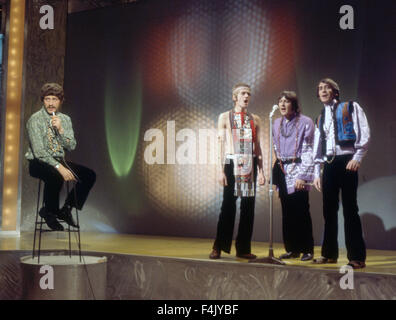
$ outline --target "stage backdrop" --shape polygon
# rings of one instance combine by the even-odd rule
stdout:
[[[249,110],[262,117],[266,174],[268,178],[269,157],[268,115],[280,92],[285,89],[297,91],[303,112],[314,120],[322,108],[316,96],[317,82],[324,77],[331,77],[340,83],[342,99],[358,101],[366,112],[372,132],[372,144],[359,172],[358,202],[368,248],[396,249],[396,223],[394,190],[396,186],[395,150],[396,128],[394,77],[395,71],[394,48],[395,30],[392,22],[395,5],[390,1],[348,1],[354,10],[354,30],[341,30],[339,22],[342,16],[339,12],[345,1],[319,1],[197,0],[163,1],[143,0],[133,4],[73,14],[68,17],[65,81],[66,101],[62,110],[72,117],[78,148],[67,158],[93,168],[97,173],[97,182],[82,213],[82,229],[110,232],[193,237],[214,237],[222,196],[222,189],[216,181],[217,169],[213,161],[214,143],[211,136],[219,114],[232,108],[231,89],[236,82],[246,82],[252,86],[252,98]],[[269,216],[268,185],[257,189],[254,240],[267,241]],[[323,226],[320,192],[312,191],[310,197],[315,243],[321,245]],[[279,199],[274,193],[275,240],[281,243],[281,216]],[[342,209],[340,213],[340,244],[344,243]],[[21,228],[31,229],[26,222]]]

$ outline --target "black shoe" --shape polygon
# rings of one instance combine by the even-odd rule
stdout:
[[[43,207],[39,210],[39,216],[45,219],[49,214],[49,212],[45,209],[47,208]]]
[[[58,219],[64,221],[69,225],[76,228],[80,228],[79,227],[75,222],[72,216],[71,210],[72,212],[72,207],[66,206],[65,206],[58,212],[57,217]]]
[[[40,209],[39,214],[45,221],[47,225],[51,230],[56,231],[64,231],[64,229],[62,225],[57,221],[56,217],[46,210],[44,206],[43,208]]]
[[[304,253],[302,257],[301,256],[301,261],[308,261],[313,259],[313,254],[309,253]]]
[[[285,259],[298,258],[300,257],[300,253],[292,252],[288,252],[284,254],[283,254],[278,258],[281,259]]]

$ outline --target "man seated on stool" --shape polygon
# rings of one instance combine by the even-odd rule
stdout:
[[[79,227],[74,221],[71,213],[73,207],[81,210],[96,179],[96,175],[94,171],[86,167],[64,160],[65,150],[70,151],[74,150],[76,146],[76,142],[70,117],[60,112],[59,110],[64,100],[64,92],[62,87],[56,83],[45,83],[41,89],[41,100],[43,104],[42,108],[31,116],[27,123],[27,127],[29,142],[29,148],[25,156],[29,161],[29,172],[31,176],[40,179],[44,181],[44,207],[40,209],[39,214],[45,221],[49,228],[56,231],[63,231],[64,229],[57,219],[65,221],[69,225],[75,227]],[[59,211],[59,195],[64,181],[76,181],[75,190],[73,188],[67,196],[64,206]]]

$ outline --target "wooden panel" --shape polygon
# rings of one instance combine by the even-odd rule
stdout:
[[[27,10],[26,39],[25,46],[26,50],[25,57],[25,73],[24,106],[23,138],[22,179],[21,220],[21,230],[25,221],[33,221],[35,212],[35,207],[37,195],[37,180],[30,177],[28,171],[28,162],[24,157],[28,144],[26,129],[26,122],[33,113],[40,109],[41,105],[40,96],[40,90],[43,84],[47,82],[56,82],[63,85],[64,79],[64,68],[66,45],[67,1],[51,0],[29,0],[27,3]],[[54,30],[41,30],[39,22],[43,14],[40,14],[40,7],[44,5],[51,5],[54,10]],[[30,224],[29,229],[34,227]]]

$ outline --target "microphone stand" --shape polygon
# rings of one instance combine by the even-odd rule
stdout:
[[[278,106],[274,106],[272,111],[269,116],[269,121],[270,151],[270,172],[269,195],[270,216],[270,220],[269,224],[270,226],[269,239],[269,252],[268,257],[260,258],[249,260],[249,262],[256,263],[261,263],[281,265],[285,265],[285,262],[281,261],[281,260],[274,257],[273,248],[273,173],[272,169],[273,155],[273,145],[272,124],[272,120],[274,112],[278,109]]]

